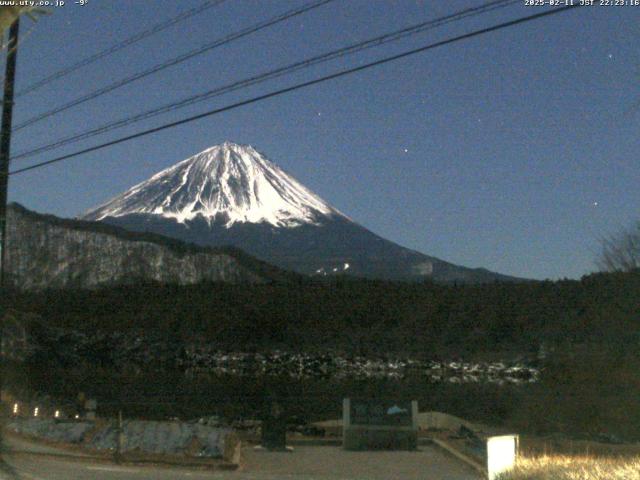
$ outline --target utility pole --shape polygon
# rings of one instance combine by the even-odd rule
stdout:
[[[15,72],[16,68],[17,52],[19,28],[19,16],[10,28],[6,62],[2,119],[0,134],[0,248],[0,290],[4,290],[6,286],[6,224],[8,189],[8,181],[13,104]]]
[[[6,282],[5,262],[6,256],[6,222],[8,187],[8,180],[13,103],[14,84],[16,65],[19,25],[19,17],[10,28],[6,65],[2,119],[0,134],[0,250],[0,293],[4,293]],[[4,415],[2,400],[2,386],[4,363],[0,354],[0,415]],[[0,421],[0,457],[4,449],[3,435],[4,417]],[[4,326],[0,315],[0,344],[1,346]]]

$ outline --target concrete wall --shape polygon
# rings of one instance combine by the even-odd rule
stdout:
[[[428,412],[424,412],[417,414],[419,430],[426,430],[431,429],[455,431],[459,430],[463,426],[473,431],[478,431],[479,429],[477,425],[458,417],[440,412],[432,411]]]
[[[417,413],[417,425],[419,430],[426,430],[433,429],[440,430],[457,431],[463,426],[475,432],[491,431],[492,430],[483,425],[473,423],[458,417],[440,412],[433,411],[429,412]],[[342,419],[337,419],[312,423],[312,425],[324,430],[327,436],[342,436]]]
[[[154,454],[184,455],[197,457],[220,458],[224,457],[226,440],[232,432],[231,429],[211,427],[199,424],[178,422],[140,421],[123,421],[123,435],[122,452],[135,451]],[[81,445],[93,450],[115,450],[117,443],[117,431],[115,423],[96,422],[30,418],[26,419],[16,418],[8,422],[6,428],[12,431],[52,441]]]

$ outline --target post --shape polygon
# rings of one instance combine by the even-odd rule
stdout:
[[[19,28],[19,17],[12,25],[10,29],[5,73],[4,96],[3,102],[2,121],[0,133],[0,288],[4,289],[6,285],[6,272],[5,268],[6,260],[6,223],[8,188],[8,181],[13,104],[15,74],[16,70],[17,51]]]
[[[10,28],[6,63],[2,120],[0,131],[0,292],[4,293],[6,285],[5,270],[6,248],[6,220],[8,189],[8,179],[12,117],[14,85],[16,66],[19,25],[19,16]],[[0,355],[0,410],[2,410],[2,371],[4,364]],[[0,455],[2,455],[4,448],[2,433],[4,425],[0,425]],[[0,342],[1,344],[4,325],[0,322]]]
[[[350,398],[344,398],[343,401],[342,430],[343,444],[343,448],[347,448],[347,433],[351,426],[351,405]]]
[[[114,459],[115,463],[120,464],[121,460],[122,445],[123,429],[122,412],[121,409],[118,413],[117,427],[116,432],[116,446],[114,454]]]
[[[275,397],[269,399],[263,415],[261,441],[262,447],[271,451],[287,451],[286,440],[287,415],[286,411]]]
[[[411,400],[411,409],[412,427],[417,433],[419,429],[418,416],[419,411],[418,410],[418,404],[417,400],[413,400],[412,402]]]

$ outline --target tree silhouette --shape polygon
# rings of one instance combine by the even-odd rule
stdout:
[[[601,241],[602,249],[597,260],[597,264],[600,269],[604,271],[632,271],[640,268],[640,220],[634,226],[604,238]]]

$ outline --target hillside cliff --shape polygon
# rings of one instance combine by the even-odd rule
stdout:
[[[167,239],[157,235],[130,233],[116,227],[89,222],[61,219],[53,216],[34,213],[17,204],[10,204],[8,211],[7,240],[7,275],[11,285],[20,289],[33,289],[77,287],[90,288],[106,285],[129,284],[139,281],[152,281],[177,284],[190,284],[206,281],[220,281],[234,283],[261,283],[284,273],[231,248],[213,248],[199,247]]]

